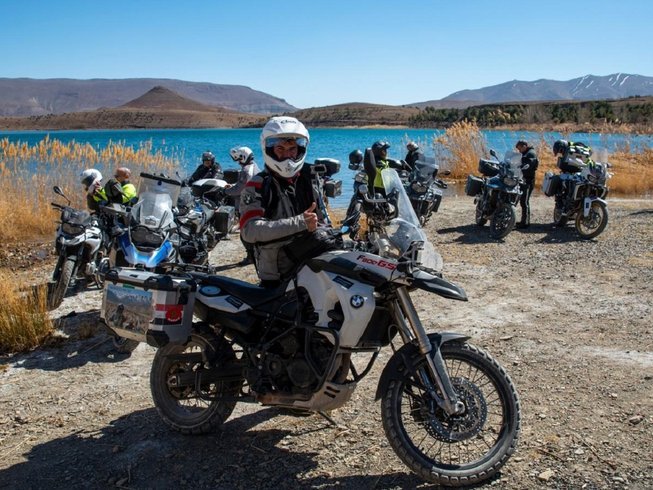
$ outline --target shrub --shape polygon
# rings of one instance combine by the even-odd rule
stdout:
[[[47,312],[47,293],[45,285],[31,289],[27,292],[20,292],[16,287],[16,279],[9,274],[0,271],[0,296],[4,299],[0,304],[0,352],[13,352],[30,350],[42,344],[53,332],[53,326]]]

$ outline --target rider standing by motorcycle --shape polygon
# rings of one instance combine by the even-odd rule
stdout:
[[[230,150],[230,155],[233,160],[239,164],[241,168],[238,175],[238,179],[236,183],[227,187],[225,193],[234,199],[236,215],[240,217],[240,197],[248,181],[249,181],[261,171],[254,160],[254,153],[249,147],[244,146],[240,147],[235,147]],[[243,266],[253,262],[253,258],[248,246],[243,242],[248,253],[246,257],[237,264]]]
[[[539,161],[536,153],[533,147],[523,140],[519,140],[516,144],[516,149],[522,154],[520,168],[522,172],[523,182],[519,184],[522,193],[520,197],[521,213],[521,220],[516,224],[516,228],[521,229],[529,228],[530,222],[530,198],[534,188],[536,171],[539,165]]]
[[[406,163],[410,168],[410,170],[414,169],[415,163],[419,160],[424,160],[424,154],[420,150],[418,144],[413,141],[411,141],[406,145],[407,153],[404,159]]]
[[[107,195],[101,183],[102,179],[102,175],[97,169],[86,169],[80,175],[80,183],[85,187],[87,206],[92,213],[98,212],[100,210],[100,206],[107,203]]]
[[[129,180],[131,172],[128,168],[124,167],[117,168],[113,178],[111,179],[105,184],[104,189],[108,202],[127,205],[133,205],[138,199],[136,188]]]
[[[201,163],[194,172],[187,180],[187,184],[190,185],[197,180],[220,177],[222,176],[222,170],[220,164],[216,160],[212,152],[206,151],[202,154]]]
[[[263,287],[277,287],[284,275],[295,268],[297,259],[291,252],[292,245],[310,246],[319,224],[325,221],[319,206],[319,190],[309,167],[304,165],[309,139],[309,133],[303,124],[295,118],[281,116],[270,119],[263,128],[261,135],[261,146],[264,158],[265,169],[250,180],[241,195],[240,205],[241,215],[240,221],[241,237],[244,243],[251,245],[258,274]]]
[[[240,171],[238,175],[238,179],[236,183],[227,187],[225,192],[229,196],[233,197],[236,205],[236,212],[239,212],[239,200],[247,182],[260,172],[260,170],[254,159],[254,155],[252,151],[249,147],[243,146],[232,148],[230,151],[231,158],[241,166]]]
[[[376,141],[371,148],[371,152],[374,158],[374,163],[370,157],[369,159],[370,151],[365,151],[364,166],[365,170],[368,176],[368,182],[373,182],[373,192],[385,195],[385,189],[381,175],[382,170],[389,168],[400,170],[405,168],[404,163],[387,158],[387,150],[391,145],[386,141]]]

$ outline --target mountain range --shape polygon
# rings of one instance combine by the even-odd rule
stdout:
[[[241,85],[228,85],[170,79],[139,78],[131,79],[92,79],[88,80],[62,79],[0,78],[0,116],[30,116],[76,112],[118,107],[142,95],[157,86],[166,88],[182,96],[209,106],[222,107],[240,112],[265,114],[289,112],[297,109],[280,98]]]
[[[532,81],[521,81],[515,80],[478,89],[457,91],[441,99],[415,103],[407,105],[423,108],[429,106],[436,108],[460,108],[491,103],[520,102],[534,102],[572,100],[590,100],[619,99],[637,96],[648,96],[653,95],[653,77],[619,73],[605,76],[588,75],[566,81],[560,81],[544,79]]]

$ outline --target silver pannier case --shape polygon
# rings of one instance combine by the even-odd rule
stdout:
[[[191,334],[194,301],[197,287],[193,281],[178,277],[129,268],[111,269],[106,275],[101,312],[101,320],[119,336],[147,343],[155,347],[161,347],[169,343],[184,344]]]

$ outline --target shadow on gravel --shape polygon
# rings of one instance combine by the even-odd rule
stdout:
[[[582,241],[579,236],[575,228],[571,223],[563,227],[557,227],[552,224],[544,225],[546,228],[544,232],[545,234],[539,241],[540,243],[559,244]],[[594,240],[587,240],[588,243]]]
[[[437,234],[447,234],[458,233],[461,235],[457,237],[452,241],[464,244],[471,244],[494,243],[501,242],[504,240],[498,240],[491,237],[488,226],[481,227],[475,224],[470,224],[468,225],[463,225],[454,227],[444,228],[437,230]]]
[[[321,476],[313,478],[303,477],[306,473],[318,467],[317,454],[308,448],[293,445],[293,430],[275,428],[257,429],[256,426],[270,420],[281,413],[275,409],[265,409],[228,421],[219,433],[199,436],[185,436],[168,429],[159,418],[154,408],[131,413],[114,421],[99,431],[83,433],[79,432],[35,446],[24,455],[27,461],[0,471],[0,488],[46,488],[50,490],[76,488],[100,488],[115,487],[171,489],[176,488],[284,488],[292,489],[309,487],[362,489],[391,487],[413,488],[424,482],[409,473],[336,477]],[[315,420],[316,430],[329,430],[327,421]],[[294,424],[286,417],[281,421],[290,429]],[[20,447],[8,448],[3,451],[21,452]]]
[[[55,320],[55,327],[63,332],[67,338],[61,338],[55,346],[43,347],[31,352],[0,356],[0,364],[11,364],[19,368],[49,371],[59,371],[79,367],[89,363],[112,363],[119,362],[130,357],[131,353],[120,353],[116,351],[111,337],[99,325],[99,310],[92,310],[79,313],[74,312]]]
[[[641,210],[633,212],[628,214],[628,216],[632,216],[643,215],[653,214],[653,209],[643,209],[645,210]]]

